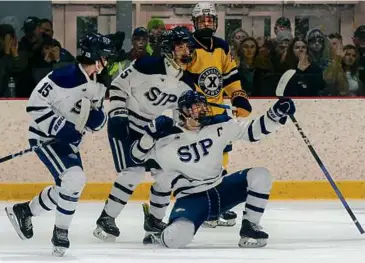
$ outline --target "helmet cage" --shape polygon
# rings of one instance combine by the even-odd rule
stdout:
[[[191,63],[194,57],[195,52],[195,48],[193,46],[190,35],[188,33],[181,30],[175,30],[173,29],[168,32],[164,32],[161,38],[161,50],[164,55],[171,61],[181,64],[187,64]],[[178,57],[177,50],[178,46],[184,46],[181,48],[188,48],[188,54],[184,55],[184,54],[180,57]]]
[[[195,122],[199,123],[199,126],[203,126],[209,124],[210,120],[210,116],[212,115],[211,107],[208,105],[206,97],[202,94],[195,91],[187,91],[180,97],[178,102],[179,116],[181,122],[186,123],[190,120],[194,120]]]

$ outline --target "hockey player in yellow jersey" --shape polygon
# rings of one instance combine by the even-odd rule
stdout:
[[[193,10],[192,15],[195,31],[192,38],[196,49],[196,56],[193,62],[188,66],[187,70],[190,74],[199,88],[206,96],[209,103],[223,104],[223,93],[225,92],[230,98],[233,105],[237,108],[236,117],[247,117],[250,113],[252,109],[248,100],[246,93],[243,91],[235,61],[231,57],[228,43],[224,40],[213,35],[217,29],[218,17],[214,4],[205,2],[196,5]],[[214,106],[214,114],[221,114],[225,110]]]
[[[250,113],[252,109],[247,96],[241,84],[236,64],[230,53],[229,44],[224,40],[215,36],[214,35],[217,29],[218,23],[218,17],[214,3],[203,2],[195,5],[192,12],[192,19],[195,30],[192,37],[193,44],[196,51],[196,55],[193,61],[186,70],[188,71],[200,91],[207,97],[208,103],[220,104],[224,104],[224,93],[228,95],[232,104],[236,109],[234,113],[236,117],[247,117]],[[224,220],[212,222],[207,222],[206,226],[214,227],[218,225],[231,226],[235,224],[235,215],[229,213],[223,216]],[[228,165],[228,154],[232,149],[232,145],[227,145],[223,155],[223,166],[227,171]],[[224,108],[212,107],[213,115],[225,113]]]

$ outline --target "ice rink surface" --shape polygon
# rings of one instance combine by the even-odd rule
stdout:
[[[146,247],[141,243],[144,233],[142,228],[143,218],[141,203],[131,202],[117,219],[117,223],[121,230],[121,235],[114,244],[104,243],[94,238],[92,234],[96,222],[104,203],[80,203],[70,230],[71,247],[63,258],[55,258],[51,256],[51,245],[50,241],[54,222],[54,216],[52,212],[33,219],[34,235],[32,240],[23,241],[19,239],[7,218],[4,211],[5,203],[0,203],[1,212],[0,219],[0,262],[83,262],[87,263],[96,262],[108,263],[112,262],[125,263],[129,262],[170,263],[174,262],[217,263],[233,262],[246,263],[311,263],[315,262],[322,263],[356,263],[365,262],[365,235],[360,235],[347,213],[339,202],[284,202],[270,201],[262,222],[262,227],[271,235],[267,247],[259,249],[238,249],[240,222],[233,228],[200,229],[191,245],[185,249],[175,250],[153,247]],[[354,210],[360,222],[365,226],[365,200],[361,201],[351,201],[350,205]],[[238,207],[235,211],[241,213]]]

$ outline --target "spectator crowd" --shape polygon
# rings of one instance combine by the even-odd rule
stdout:
[[[226,41],[230,44],[232,59],[236,62],[240,75],[243,89],[251,96],[275,96],[276,85],[284,72],[290,69],[296,70],[297,74],[288,83],[286,95],[306,97],[311,96],[365,96],[365,25],[360,26],[354,31],[352,44],[343,45],[342,36],[338,33],[327,34],[319,28],[312,28],[305,34],[298,34],[294,38],[290,20],[285,17],[280,17],[276,22],[274,27],[275,37],[270,39],[262,36],[251,36],[242,28],[237,28]],[[0,24],[0,98],[9,98],[14,97],[27,98],[40,80],[54,69],[77,62],[75,57],[61,46],[60,42],[54,39],[52,21],[35,17],[28,17],[24,22],[22,29],[24,36],[18,41],[14,28],[8,24]],[[125,34],[119,31],[109,36],[114,43],[117,53],[104,76],[110,82],[114,76],[126,68],[133,60],[143,56],[160,56],[159,37],[166,28],[162,19],[152,18],[146,28],[142,27],[135,28],[132,35],[132,48],[128,52],[123,49]]]

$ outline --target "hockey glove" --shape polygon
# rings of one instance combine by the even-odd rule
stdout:
[[[281,124],[285,124],[288,115],[292,115],[295,113],[296,109],[293,101],[289,98],[281,98],[268,110],[267,114],[270,119],[276,122],[280,122]]]
[[[110,136],[117,139],[118,140],[123,140],[128,138],[129,134],[129,125],[128,110],[124,108],[118,108],[120,109],[115,109],[109,112],[108,128],[108,132]]]
[[[156,140],[169,134],[174,126],[174,122],[173,119],[164,115],[162,115],[157,118],[144,127],[144,129],[152,138]]]
[[[86,123],[86,127],[93,131],[98,131],[102,129],[106,122],[107,117],[106,116],[106,115],[102,109],[98,110],[95,109],[91,110],[87,121]]]
[[[57,132],[57,126],[62,126],[57,123],[54,125],[53,132],[56,132],[55,136],[62,142],[69,143],[75,143],[79,142],[82,138],[82,137],[81,133],[76,130],[74,124],[66,120],[65,119],[64,124]],[[60,120],[62,120],[63,117],[62,116]]]
[[[237,117],[245,117],[249,116],[252,110],[252,106],[251,106],[246,93],[242,90],[238,90],[238,91],[233,92],[231,96],[231,100],[232,106],[236,108],[235,112],[234,110],[234,115]]]

